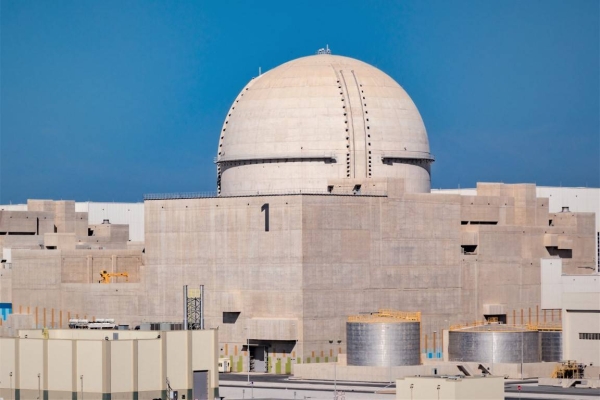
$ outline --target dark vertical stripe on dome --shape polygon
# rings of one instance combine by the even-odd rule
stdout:
[[[365,108],[362,99],[363,98],[359,84],[354,70],[351,70],[357,90],[359,95],[361,107],[363,122],[364,139],[365,155],[365,178],[369,178],[368,170],[369,166],[368,151],[367,132],[365,112]]]
[[[346,97],[348,101],[346,109],[347,109],[347,116],[349,121],[351,121],[350,128],[351,126],[351,139],[352,147],[351,151],[352,169],[352,178],[356,178],[356,148],[355,139],[354,124],[350,97],[347,84],[342,70],[340,70],[340,76],[343,83],[344,88],[347,95]]]

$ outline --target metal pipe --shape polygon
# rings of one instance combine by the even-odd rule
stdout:
[[[200,285],[200,297],[201,305],[200,303],[201,308],[200,323],[200,329],[204,330],[204,285]]]
[[[248,370],[247,377],[248,385],[250,382],[250,356],[249,337],[249,333],[247,329],[247,360],[248,360],[247,364]]]
[[[188,301],[188,286],[184,284],[183,289],[183,330],[188,330],[188,309],[187,305]]]

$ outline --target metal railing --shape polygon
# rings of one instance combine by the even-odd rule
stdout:
[[[289,189],[285,190],[255,191],[236,192],[235,195],[221,195],[217,192],[182,192],[170,193],[144,194],[144,200],[161,200],[184,199],[216,198],[254,197],[259,196],[275,196],[298,195],[317,195],[340,196],[382,197],[386,197],[388,192],[381,190],[363,190],[355,192],[350,191],[346,192],[330,192],[326,190],[304,189]]]
[[[530,323],[526,324],[526,328],[529,330],[536,331],[562,331],[562,324],[561,320],[556,322],[546,323]]]
[[[399,311],[388,309],[380,309],[377,313],[349,316],[348,319],[349,322],[389,322],[390,320],[413,321],[417,322],[421,320],[421,312],[407,312]]]

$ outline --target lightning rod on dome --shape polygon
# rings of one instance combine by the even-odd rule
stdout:
[[[322,48],[318,49],[317,54],[331,54],[331,50],[329,48],[327,43],[326,48]]]

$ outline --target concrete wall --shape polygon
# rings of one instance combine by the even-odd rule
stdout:
[[[72,318],[78,317],[114,318],[120,324],[139,324],[141,320],[135,317],[140,314],[139,294],[141,289],[142,253],[138,250],[64,250],[14,250],[13,255],[11,287],[12,291],[11,301],[14,309],[30,307],[30,313],[38,306],[38,324],[44,324],[42,312],[46,309],[46,326],[51,326],[51,309],[55,310],[54,326],[59,327],[59,311],[63,312],[63,328],[66,324],[70,312]],[[129,276],[128,281],[124,277],[112,278],[110,284],[99,284],[101,270],[112,272],[127,272]]]
[[[576,269],[594,259],[593,214],[550,215],[547,200],[536,197],[535,185],[480,184],[478,196],[406,194],[389,183],[387,190],[394,196],[384,197],[320,195],[308,196],[282,196],[146,201],[146,264],[148,292],[157,284],[165,287],[148,301],[146,318],[162,319],[181,315],[181,285],[196,282],[206,287],[206,324],[221,329],[222,356],[233,356],[234,369],[248,365],[240,352],[247,340],[265,342],[272,352],[276,341],[292,341],[295,362],[319,362],[330,360],[345,349],[345,321],[348,315],[388,308],[423,312],[423,333],[431,334],[453,323],[477,320],[496,309],[505,314],[514,309],[536,308],[540,303],[540,259],[549,255],[543,239],[548,234],[563,236],[572,248],[568,258],[561,259],[567,268]],[[274,328],[273,319],[297,319],[297,338]],[[223,311],[240,313],[236,323],[223,323]],[[269,206],[269,231],[265,230],[265,203]],[[477,245],[475,252],[467,252],[463,246]]]
[[[425,376],[435,374],[453,376],[463,374],[465,369],[471,376],[483,376],[482,371],[478,368],[481,363],[496,376],[517,379],[544,377],[550,377],[557,363],[552,362],[530,363],[494,363],[456,362],[448,362],[432,360],[427,360],[424,364],[415,366],[374,367],[368,366],[349,366],[342,363],[329,363],[293,364],[293,371],[294,378],[312,380],[327,380],[354,381],[387,382],[401,378],[420,375]],[[460,365],[464,370],[459,369]]]
[[[396,381],[396,399],[403,399],[428,400],[438,398],[438,399],[485,400],[504,400],[504,382],[502,377],[486,377],[476,378],[454,379],[427,377],[408,377]]]
[[[595,247],[596,251],[595,262],[588,265],[595,267],[598,272],[600,272],[600,261],[598,243],[600,240],[600,188],[594,188],[550,187],[536,186],[536,195],[540,198],[544,198],[548,199],[548,209],[550,213],[560,213],[563,207],[568,207],[571,212],[580,213],[595,213],[595,218],[594,227],[596,234]],[[439,194],[459,194],[465,196],[475,196],[479,194],[477,189],[438,189],[432,190],[432,193]]]
[[[328,362],[346,350],[345,323],[347,316],[387,308],[423,312],[422,334],[430,336],[453,324],[481,320],[483,316],[539,306],[541,299],[540,258],[560,259],[566,271],[580,271],[595,258],[593,214],[549,213],[547,199],[537,198],[535,185],[479,184],[476,196],[417,194],[405,193],[402,181],[390,180],[385,185],[388,195],[290,195],[145,201],[145,254],[138,250],[92,250],[12,251],[11,301],[16,305],[61,310],[84,317],[115,318],[117,322],[136,325],[144,321],[182,320],[182,285],[206,285],[205,326],[220,329],[220,355],[230,357],[235,371],[247,368],[246,342],[267,347],[271,371],[288,371],[294,363]],[[120,278],[110,285],[96,284],[102,269],[131,274],[127,284]],[[43,213],[55,203],[40,201],[34,204]],[[235,313],[237,319],[224,318],[223,312]]]
[[[209,386],[211,399],[218,394],[217,349],[217,330],[166,332],[152,332],[152,338],[148,338],[148,332],[129,332],[130,339],[112,340],[111,331],[87,331],[78,333],[78,339],[55,339],[51,338],[69,336],[65,331],[50,331],[51,339],[36,338],[40,330],[20,332],[20,338],[0,338],[0,397],[14,398],[18,391],[22,399],[42,398],[53,399],[64,399],[83,394],[86,399],[100,399],[109,394],[115,399],[151,399],[165,396],[167,377],[174,390],[191,398],[193,382],[192,377],[193,370],[209,370]],[[108,341],[97,335],[107,335]]]

